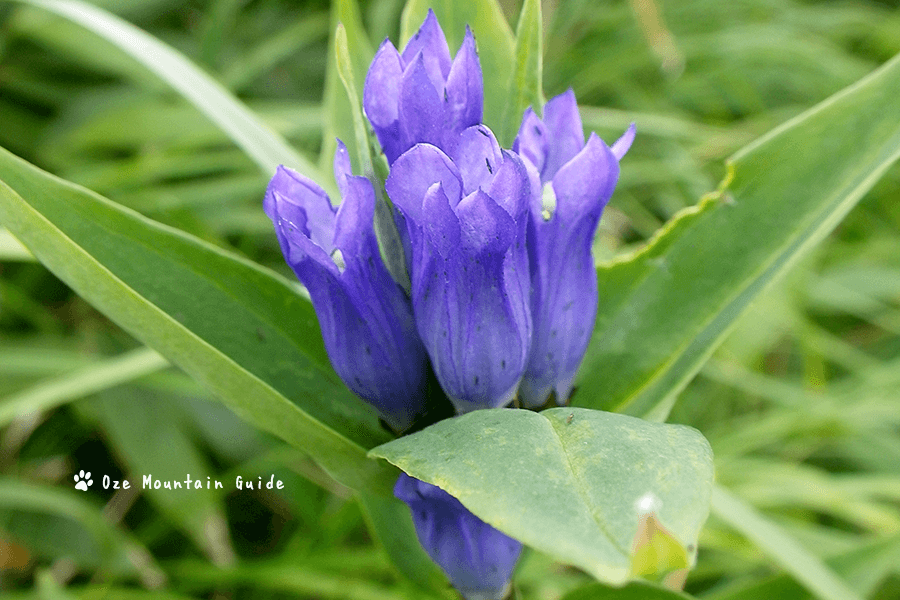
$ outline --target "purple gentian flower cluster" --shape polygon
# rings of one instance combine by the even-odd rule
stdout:
[[[540,407],[553,397],[558,404],[566,403],[593,329],[599,297],[590,245],[599,220],[619,176],[619,163],[634,139],[633,125],[611,148],[593,133],[586,141],[572,90],[546,102],[541,120],[530,108],[525,114],[512,150],[502,149],[489,128],[482,123],[483,87],[480,64],[471,30],[453,60],[436,17],[431,11],[419,31],[400,53],[387,39],[379,48],[366,79],[363,105],[391,168],[384,187],[393,204],[411,281],[409,295],[391,277],[382,261],[372,222],[376,198],[370,179],[352,175],[346,148],[339,142],[334,171],[343,201],[336,210],[320,185],[281,166],[266,191],[265,210],[274,223],[285,258],[310,293],[331,362],[339,376],[355,393],[378,409],[386,423],[401,433],[426,413],[428,382],[431,370],[458,413],[505,406],[517,397],[528,408]],[[394,494],[410,506],[420,543],[466,598],[502,598],[522,545],[478,519],[457,500],[436,487],[402,474]]]

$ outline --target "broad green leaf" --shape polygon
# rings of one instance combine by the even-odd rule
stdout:
[[[707,516],[713,476],[711,451],[703,436],[689,427],[651,423],[627,416],[575,408],[555,408],[540,413],[508,409],[480,410],[440,423],[373,449],[369,455],[384,458],[414,477],[443,488],[483,520],[511,536],[562,561],[576,565],[607,583],[622,584],[632,576],[634,545],[646,520],[656,520],[682,545],[685,563],[694,561],[698,533]]]
[[[470,2],[459,2],[455,0],[408,0],[402,14],[400,49],[416,33],[426,17],[429,8],[433,9],[447,40],[452,56],[459,49],[464,38],[466,24],[470,27],[476,39],[484,81],[484,122],[495,131],[502,131],[505,106],[508,100],[510,75],[514,70],[515,37],[497,0],[474,0]]]
[[[503,113],[502,126],[498,138],[503,147],[511,147],[520,126],[525,109],[531,106],[540,117],[544,102],[542,83],[542,16],[540,0],[527,0],[523,3],[517,27],[513,70],[510,72],[507,98]]]
[[[600,306],[592,341],[580,372],[580,390],[573,400],[575,404],[664,420],[676,396],[698,370],[752,300],[811,247],[823,239],[900,155],[900,56],[861,81],[787,123],[735,155],[729,163],[729,173],[721,189],[675,219],[641,253],[598,269]]]
[[[264,124],[234,96],[220,84],[172,47],[103,9],[78,0],[18,0],[21,2],[47,10],[79,24],[106,39],[149,69],[186,98],[230,136],[259,166],[264,173],[273,174],[279,164],[285,164],[319,181],[327,190],[331,190],[330,180],[324,181],[315,167]]]
[[[32,254],[13,236],[7,230],[0,228],[0,261],[11,261],[32,262],[35,260]]]
[[[168,367],[169,363],[156,352],[145,347],[114,358],[108,359],[40,383],[32,387],[8,397],[0,399],[0,427],[6,425],[18,416],[45,411],[63,404],[121,384]]]
[[[254,264],[147,219],[79,187],[56,178],[2,150],[0,166],[0,219],[45,265],[87,301],[215,393],[243,418],[306,452],[337,480],[354,489],[374,484],[375,479],[387,489],[394,474],[366,458],[364,449],[386,439],[373,410],[349,392],[330,367],[311,305],[284,280]]]
[[[603,584],[592,584],[575,590],[563,596],[562,600],[688,600],[693,597],[686,594],[655,586],[645,582],[633,582],[621,588],[610,587]]]
[[[826,565],[775,524],[723,488],[716,486],[712,496],[712,508],[716,516],[744,535],[773,559],[810,591],[823,600],[861,600],[861,596],[854,592]]]

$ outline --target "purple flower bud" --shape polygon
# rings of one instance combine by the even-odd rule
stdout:
[[[401,473],[394,489],[395,496],[409,506],[419,541],[429,555],[445,572],[453,585],[467,599],[499,600],[505,596],[512,573],[522,548],[521,543],[509,537],[482,521],[468,510],[454,497],[437,487]]]
[[[594,233],[619,176],[619,162],[634,140],[635,130],[633,124],[611,149],[593,132],[585,145],[582,125],[574,93],[570,90],[546,102],[543,122],[530,108],[526,111],[513,149],[523,157],[531,175],[533,189],[528,234],[528,243],[533,291],[531,302],[534,330],[530,356],[520,390],[520,398],[526,407],[533,408],[542,405],[553,391],[559,404],[567,402],[576,372],[582,360],[592,333],[598,305],[597,279],[591,249]]]
[[[387,423],[398,432],[404,430],[424,411],[426,378],[428,370],[426,354],[416,331],[409,300],[387,271],[380,256],[373,225],[375,198],[371,182],[363,177],[352,176],[346,148],[339,140],[334,163],[335,175],[344,201],[336,211],[325,192],[315,182],[285,167],[280,167],[267,188],[264,203],[265,212],[272,219],[285,259],[309,291],[318,318],[328,355],[337,373],[351,390],[378,409]]]
[[[468,27],[462,46],[452,62],[446,40],[433,12],[429,10],[428,15],[417,33],[400,54],[387,38],[379,48],[367,75],[364,91],[364,108],[390,164],[417,143],[430,143],[452,155],[459,134],[467,128],[480,123],[483,109],[483,90],[482,75],[473,36]]]
[[[454,160],[432,144],[418,144],[397,159],[385,184],[389,195],[405,218],[411,249],[411,294],[417,326],[440,384],[459,412],[503,406],[513,399],[526,364],[531,337],[530,280],[525,239],[531,190],[525,165],[517,155],[500,149],[491,131],[483,125],[467,129],[459,137]]]

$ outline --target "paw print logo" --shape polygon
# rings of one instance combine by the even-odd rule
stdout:
[[[93,483],[90,472],[85,473],[82,469],[79,473],[74,475],[75,488],[82,491],[87,491],[88,487],[92,485]]]

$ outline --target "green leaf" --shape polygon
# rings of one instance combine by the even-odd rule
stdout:
[[[260,167],[265,174],[273,174],[280,163],[289,166],[317,180],[330,192],[333,188],[320,174],[315,166],[289,146],[284,140],[265,125],[235,97],[220,84],[173,48],[118,17],[95,6],[76,0],[18,0],[21,2],[47,10],[79,24],[111,42],[152,71],[188,100],[230,136]]]
[[[517,27],[513,70],[510,72],[507,99],[503,114],[502,125],[498,138],[502,146],[511,147],[519,128],[525,109],[531,106],[540,117],[544,101],[542,82],[542,16],[540,0],[524,0]]]
[[[374,55],[374,50],[364,29],[357,0],[336,0],[332,3],[331,20],[331,30],[335,35],[330,41],[323,105],[326,110],[320,158],[320,169],[322,173],[330,173],[336,145],[336,137],[344,142],[351,157],[358,157],[369,152],[368,148],[358,148],[358,123],[354,114],[361,105],[361,96],[357,93],[364,88],[365,77]],[[346,51],[343,57],[339,56],[337,34],[339,23],[345,31]],[[342,77],[353,86],[352,98],[348,97]],[[331,198],[340,197],[329,191]],[[364,165],[356,165],[360,169],[364,169]],[[328,174],[328,181],[334,178]]]
[[[0,261],[11,261],[32,262],[35,260],[32,254],[13,236],[7,230],[0,228]]]
[[[694,560],[697,536],[708,513],[713,474],[711,450],[702,435],[689,427],[651,423],[627,416],[575,408],[556,408],[539,413],[509,409],[480,410],[439,423],[371,450],[370,455],[384,458],[418,479],[437,485],[457,498],[478,517],[511,536],[562,561],[578,566],[611,585],[625,583],[632,575],[632,553],[643,523],[650,517],[660,523],[684,548],[686,562]]]
[[[615,588],[600,584],[593,584],[579,588],[563,596],[561,600],[688,600],[693,597],[686,594],[658,587],[646,582],[633,582],[621,588]]]
[[[826,565],[775,524],[720,486],[715,486],[712,497],[712,507],[716,515],[745,536],[776,561],[810,591],[823,600],[861,600],[861,596],[854,592]]]
[[[0,219],[47,267],[88,302],[218,395],[230,408],[257,427],[275,434],[307,453],[337,480],[354,489],[374,485],[388,491],[395,474],[365,457],[365,449],[387,439],[373,410],[347,390],[330,367],[312,307],[285,281],[257,265],[144,218],[86,190],[45,173],[5,151],[0,155]]]
[[[732,157],[723,187],[669,223],[642,253],[598,269],[600,306],[592,340],[580,372],[580,392],[572,399],[575,404],[664,420],[678,392],[687,384],[752,300],[811,247],[823,239],[900,155],[900,56],[861,81],[787,123]]]
[[[459,2],[455,0],[409,0],[403,10],[401,24],[401,48],[416,33],[426,17],[429,8],[433,9],[447,40],[452,55],[459,49],[464,38],[466,24],[470,27],[476,39],[484,81],[484,122],[495,131],[502,131],[505,106],[508,100],[510,75],[515,69],[514,51],[516,41],[497,0],[474,0],[470,2]]]
[[[369,146],[365,121],[362,113],[361,100],[355,82],[352,60],[347,37],[346,29],[342,23],[338,23],[335,32],[335,53],[339,78],[344,87],[350,107],[353,126],[353,138],[356,142],[359,170],[366,175],[373,171],[371,153]]]

